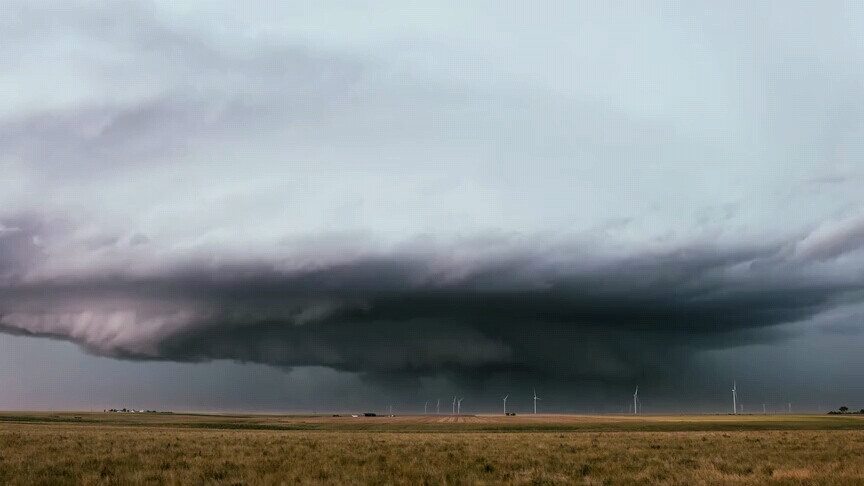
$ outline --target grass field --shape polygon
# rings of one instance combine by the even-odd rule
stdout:
[[[864,484],[864,416],[567,416],[545,415],[508,417],[498,416],[306,417],[172,414],[0,413],[0,484],[20,485],[107,484],[244,484],[666,484]]]

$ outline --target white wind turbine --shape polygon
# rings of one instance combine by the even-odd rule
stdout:
[[[424,415],[428,414],[427,413],[428,402],[427,400],[424,404]]]
[[[463,398],[459,398],[457,402],[457,415],[461,415],[461,403],[464,398],[463,396]]]
[[[733,400],[733,414],[737,414],[737,385],[736,381],[733,380],[732,396]]]
[[[634,415],[638,414],[638,386],[637,384],[633,397],[633,405]]]
[[[437,399],[436,410],[436,414],[440,415],[440,398]]]
[[[507,399],[509,396],[509,394],[503,398],[504,406],[504,414],[507,415],[506,407],[506,403]]]
[[[536,387],[533,391],[534,410],[534,414],[537,414],[537,401],[542,399],[537,396],[536,391]]]
[[[455,415],[456,413],[456,404],[457,398],[455,395],[452,404],[452,413],[450,414]]]

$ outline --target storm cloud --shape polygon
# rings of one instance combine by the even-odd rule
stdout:
[[[448,3],[432,6],[396,1],[372,10],[351,3],[219,2],[11,2],[0,22],[0,337],[11,335],[72,342],[89,354],[147,367],[177,362],[222,367],[224,361],[294,373],[321,369],[393,388],[436,382],[486,384],[491,390],[509,380],[601,389],[641,384],[715,387],[687,377],[696,367],[711,380],[737,376],[743,387],[757,360],[765,371],[788,367],[793,347],[804,369],[823,369],[813,350],[860,340],[864,295],[864,144],[864,8],[839,2],[824,7],[795,2],[716,6],[632,2]],[[9,371],[6,376],[38,383],[41,371]]]
[[[26,272],[6,270],[1,321],[5,332],[70,340],[94,354],[126,359],[192,361],[227,359],[286,367],[319,366],[386,377],[402,375],[431,376],[444,373],[469,379],[488,379],[497,374],[520,373],[548,380],[587,378],[625,381],[647,376],[658,379],[699,351],[778,341],[789,337],[782,327],[864,304],[864,246],[858,240],[857,221],[824,225],[793,240],[726,248],[706,243],[619,255],[592,253],[574,243],[503,237],[481,241],[464,241],[455,246],[414,243],[386,253],[355,255],[341,261],[284,259],[272,262],[207,265],[192,263],[164,274],[27,277]],[[38,241],[38,235],[7,229],[4,260],[21,260],[23,240]],[[29,249],[37,255],[41,248],[32,242]]]

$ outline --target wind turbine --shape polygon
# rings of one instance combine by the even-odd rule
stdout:
[[[461,403],[464,398],[463,396],[463,398],[459,398],[457,402],[457,415],[461,415]]]
[[[536,388],[532,391],[534,392],[533,396],[534,406],[534,414],[537,414],[537,401],[542,399],[537,396],[536,392]]]
[[[735,381],[733,381],[732,395],[733,401],[733,414],[737,414],[737,385]]]
[[[424,404],[424,415],[428,414],[427,413],[428,402],[427,400]]]
[[[393,413],[392,409],[392,405],[393,404],[389,405],[389,415],[391,415],[392,417]]]
[[[437,401],[436,410],[436,414],[440,415],[440,398],[438,398]]]
[[[509,396],[509,394],[503,398],[504,406],[504,414],[507,415],[506,406],[506,401]]]
[[[450,414],[455,415],[456,413],[456,404],[457,398],[455,395],[452,404],[452,413]]]
[[[638,415],[638,409],[637,405],[638,401],[638,386],[637,384],[633,397],[633,405],[634,415]]]

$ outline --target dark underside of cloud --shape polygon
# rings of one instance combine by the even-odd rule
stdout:
[[[783,242],[726,249],[706,244],[584,263],[585,255],[576,245],[514,250],[489,258],[445,259],[442,251],[401,251],[388,256],[359,257],[338,263],[291,267],[255,264],[218,267],[189,264],[185,269],[149,277],[99,276],[28,281],[9,277],[36,260],[24,227],[8,225],[0,243],[6,280],[0,299],[0,330],[8,333],[56,338],[75,342],[91,353],[125,359],[191,361],[226,359],[285,367],[322,366],[379,377],[447,375],[471,380],[514,373],[545,379],[629,380],[640,377],[664,377],[699,351],[775,341],[788,336],[783,324],[802,322],[824,312],[861,301],[861,271],[835,259],[859,248],[842,235],[858,235],[843,226],[838,242],[822,231],[816,252],[808,237]]]

